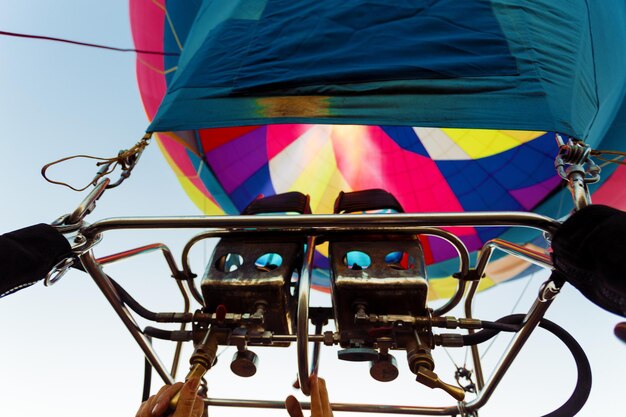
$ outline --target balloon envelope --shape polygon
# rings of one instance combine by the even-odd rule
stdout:
[[[537,33],[520,35],[503,18],[504,9],[511,6],[506,0],[498,8],[481,1],[464,2],[464,8],[449,7],[448,1],[410,2],[413,8],[372,9],[325,0],[291,7],[288,2],[150,2],[132,1],[130,9],[136,47],[172,53],[164,56],[140,55],[137,68],[140,91],[150,120],[155,119],[149,129],[159,131],[159,145],[191,198],[207,214],[237,214],[256,196],[292,191],[310,194],[313,213],[331,213],[337,193],[378,187],[393,193],[407,212],[518,211],[537,211],[559,218],[571,209],[553,165],[558,149],[553,133],[520,130],[526,128],[556,130],[586,138],[595,144],[606,143],[598,125],[615,130],[606,101],[584,95],[568,107],[556,102],[588,85],[602,89],[602,81],[592,79],[587,60],[594,46],[589,31],[569,28],[556,46],[548,26],[537,26]],[[433,297],[446,296],[454,290],[454,280],[432,278],[447,277],[458,269],[454,249],[438,239],[428,237],[425,246]],[[454,228],[472,252],[493,237],[504,237],[521,243],[547,246],[538,234],[495,228]],[[529,272],[528,267],[505,256],[494,263],[484,286]],[[594,19],[577,5],[553,24]],[[537,54],[548,62],[530,60],[530,52],[518,43],[543,41]],[[324,286],[324,248],[320,248],[314,285]],[[562,69],[576,53],[583,57],[572,73]],[[515,18],[538,24],[535,17],[508,10]],[[539,16],[547,15],[556,5],[545,5]],[[485,130],[476,127],[506,128],[519,130]],[[415,27],[408,18],[415,15],[420,21]],[[445,129],[413,126],[452,126]]]

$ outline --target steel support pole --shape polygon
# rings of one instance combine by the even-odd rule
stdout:
[[[142,332],[130,313],[122,303],[119,296],[112,285],[109,279],[95,259],[92,251],[88,251],[80,256],[79,258],[85,269],[89,273],[93,279],[129,331],[144,353],[147,359],[158,373],[165,383],[173,384],[174,380],[171,375],[167,372],[166,368],[158,357],[149,340]]]
[[[311,278],[313,267],[313,261],[315,249],[315,237],[311,236],[307,238],[307,248],[302,272],[299,278],[298,289],[297,324],[297,342],[298,378],[301,391],[306,395],[310,395],[310,389],[308,355],[308,346],[309,298]]]
[[[488,380],[476,399],[466,404],[464,408],[470,411],[475,411],[485,405],[508,370],[524,345],[543,317],[560,289],[553,281],[549,281],[543,285],[539,295],[523,321],[522,327],[515,335],[504,356],[496,367],[493,376]]]
[[[362,404],[338,403],[330,403],[332,410],[338,412],[362,412],[373,413],[396,414],[424,415],[429,416],[457,416],[460,412],[458,406],[440,407],[429,407],[390,405]],[[209,406],[232,407],[257,408],[268,409],[285,409],[284,401],[251,400],[233,399],[222,399],[208,398],[203,401]],[[304,410],[311,410],[310,402],[301,402],[301,405]]]

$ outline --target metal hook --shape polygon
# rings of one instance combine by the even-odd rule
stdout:
[[[105,190],[109,188],[110,178],[103,178],[85,198],[79,205],[75,210],[66,220],[66,224],[71,225],[80,223],[88,214],[92,212],[95,207],[97,201],[101,196]]]
[[[50,272],[46,276],[43,284],[47,287],[54,285],[57,282],[66,274],[69,269],[74,263],[74,258],[65,258],[56,264]]]
[[[143,152],[149,143],[152,136],[152,132],[149,132],[136,144],[131,148],[132,149],[119,151],[116,163],[120,164],[122,171],[117,181],[107,186],[106,189],[114,188],[121,184],[126,179],[130,176],[132,171],[139,160]]]
[[[120,159],[119,162],[122,167],[122,171],[117,181],[111,184],[110,184],[105,188],[109,189],[114,188],[121,184],[122,182],[130,176],[132,171],[137,163],[142,153],[144,148],[140,148],[140,149],[130,155]],[[120,151],[119,155],[121,158],[126,151]]]

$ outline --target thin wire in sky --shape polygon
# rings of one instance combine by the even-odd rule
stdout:
[[[105,45],[84,42],[60,38],[46,36],[27,34],[4,31],[0,31],[0,35],[24,38],[50,41],[66,43],[76,45],[109,50],[119,52],[132,52],[140,54],[147,54],[167,56],[176,56],[181,55],[177,52],[170,52],[154,51],[130,48],[121,48]]]

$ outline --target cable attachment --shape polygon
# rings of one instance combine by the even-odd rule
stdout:
[[[472,379],[472,371],[467,369],[466,367],[457,367],[455,374],[455,378],[459,386],[466,392],[472,393],[476,393],[476,386]]]
[[[601,169],[590,157],[594,154],[590,146],[579,140],[569,137],[567,143],[564,142],[562,137],[557,132],[556,137],[559,147],[559,152],[555,160],[555,167],[560,177],[569,181],[573,172],[579,172],[584,175],[583,179],[586,184],[594,183],[599,181]]]
[[[102,239],[101,234],[88,238],[81,233],[81,229],[86,225],[84,219],[88,214],[92,212],[96,205],[96,202],[101,196],[110,182],[109,178],[103,178],[83,200],[75,210],[58,218],[50,224],[67,239],[71,246],[72,252],[78,256],[88,251]],[[46,285],[55,283],[65,272],[56,271],[56,266],[46,279]],[[57,276],[53,280],[52,276]]]
[[[152,135],[150,132],[144,135],[141,140],[128,150],[121,150],[116,157],[108,158],[97,157],[89,155],[75,155],[63,158],[44,165],[41,170],[41,174],[47,181],[51,183],[65,186],[75,191],[82,191],[86,189],[90,186],[96,186],[100,181],[104,177],[112,173],[116,168],[120,167],[121,171],[120,176],[115,182],[110,182],[106,188],[113,188],[121,184],[125,179],[129,177],[144,150],[148,145]],[[52,166],[73,159],[81,158],[98,160],[96,166],[100,167],[93,179],[88,184],[81,188],[76,188],[67,183],[58,181],[51,180],[46,174],[47,170]]]
[[[476,410],[470,410],[464,407],[462,402],[458,404],[460,415],[459,413],[458,417],[478,417],[478,411]]]
[[[621,165],[626,165],[626,152],[621,151],[599,150],[591,150],[591,156],[604,162],[599,166],[602,167],[610,163]],[[610,154],[613,157],[609,157]]]
[[[121,168],[121,173],[119,179],[115,182],[108,185],[107,189],[116,187],[122,183],[125,179],[129,177],[131,173],[146,147],[147,147],[152,136],[150,131],[143,136],[141,140],[128,150],[123,150],[119,152],[117,158],[107,164],[104,165],[99,172],[103,170],[104,167],[112,166],[111,172],[118,164]],[[94,183],[100,178],[99,177],[94,178]]]
[[[555,136],[559,147],[559,151],[555,159],[555,168],[559,176],[568,182],[576,210],[583,208],[591,203],[591,197],[587,185],[598,182],[600,179],[601,168],[591,159],[592,151],[590,146],[579,140],[571,138],[565,143],[561,135],[557,133]]]

